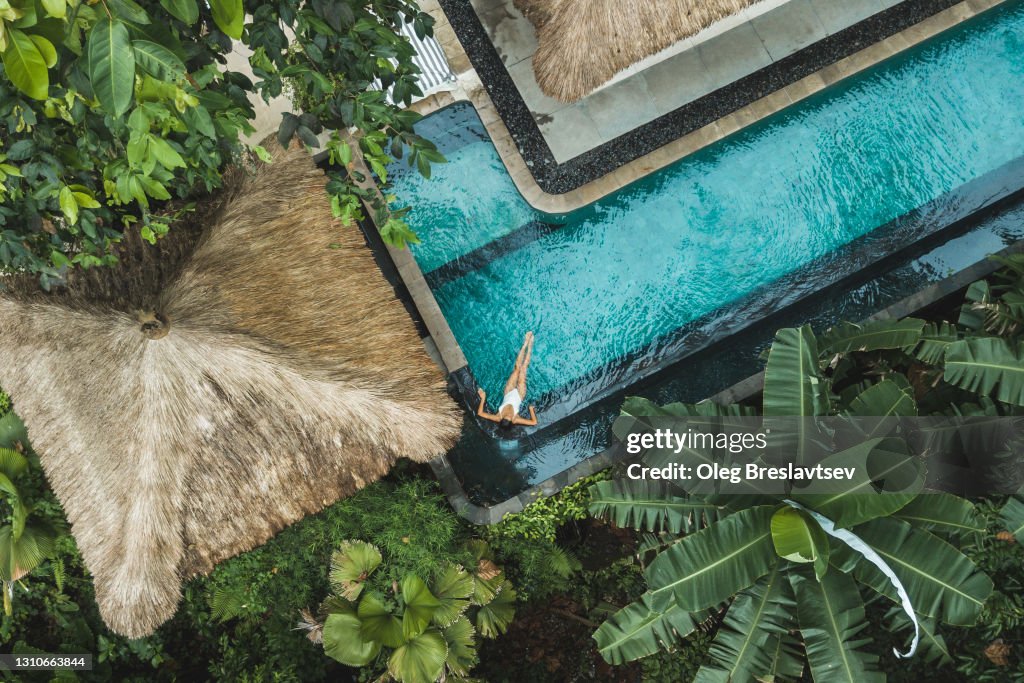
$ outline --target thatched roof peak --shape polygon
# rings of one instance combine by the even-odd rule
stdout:
[[[71,523],[73,533],[94,580],[100,611],[111,629],[134,638],[150,633],[175,612],[182,580],[208,571],[218,562],[261,543],[286,526],[381,477],[400,456],[424,462],[445,452],[458,436],[461,420],[405,311],[382,276],[357,229],[334,221],[324,191],[325,180],[304,150],[278,151],[273,163],[241,175],[201,234],[159,247],[182,261],[156,277],[149,261],[156,252],[129,243],[118,271],[75,276],[68,291],[43,296],[15,286],[0,297],[0,383],[12,398]]]
[[[701,31],[717,21],[753,5],[757,0],[514,0],[514,4],[537,26],[539,47],[533,58],[534,71],[541,90],[551,97],[567,102],[579,100],[629,66]]]

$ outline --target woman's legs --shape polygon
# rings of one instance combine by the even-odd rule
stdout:
[[[521,399],[525,400],[527,388],[526,384],[527,370],[532,357],[532,352],[534,340],[534,336],[532,332],[528,332],[524,347],[526,352],[525,356],[519,369],[519,374],[517,386]]]
[[[525,370],[529,362],[532,346],[533,336],[532,332],[528,332],[516,359],[514,368],[510,376],[505,385],[504,392],[506,394],[513,389],[521,387],[520,392],[520,398],[524,397],[525,387]]]

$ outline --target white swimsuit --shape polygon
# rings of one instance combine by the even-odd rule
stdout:
[[[518,416],[520,411],[522,400],[517,388],[514,388],[505,394],[501,405],[498,410],[499,415],[506,406],[511,406],[513,410],[514,415]]]

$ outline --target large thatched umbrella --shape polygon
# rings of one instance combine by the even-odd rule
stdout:
[[[532,60],[539,87],[549,96],[567,102],[579,100],[629,66],[699,32],[713,23],[753,4],[759,0],[514,0],[514,4],[537,26],[539,47]]]
[[[240,175],[193,246],[187,229],[155,250],[137,242],[126,245],[118,272],[95,271],[75,278],[61,294],[27,294],[17,281],[0,296],[0,381],[28,426],[48,478],[66,510],[84,560],[93,575],[100,612],[111,629],[133,638],[148,634],[175,612],[182,580],[208,571],[219,561],[260,544],[283,527],[381,477],[399,456],[425,461],[448,450],[461,427],[455,404],[444,394],[442,373],[430,362],[408,316],[376,266],[357,229],[336,223],[327,205],[323,177],[303,150],[279,152],[273,163]]]

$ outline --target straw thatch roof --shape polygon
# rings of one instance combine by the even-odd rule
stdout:
[[[0,381],[25,421],[48,478],[65,509],[83,557],[95,581],[96,596],[103,618],[113,630],[131,637],[146,635],[175,613],[182,580],[208,571],[218,562],[260,544],[286,526],[381,477],[400,456],[423,462],[447,451],[462,425],[455,404],[445,395],[443,376],[428,358],[408,316],[379,271],[357,228],[341,226],[331,217],[322,176],[303,150],[285,152],[235,184],[193,250],[188,229],[156,250],[128,243],[118,272],[91,271],[72,280],[69,290],[55,295],[27,294],[17,286],[0,295]],[[190,254],[179,267],[173,263],[179,253]]]
[[[551,97],[567,102],[579,100],[629,66],[707,28],[713,23],[753,4],[759,0],[514,0],[514,4],[537,26],[539,47],[533,58],[534,71],[541,90]]]

